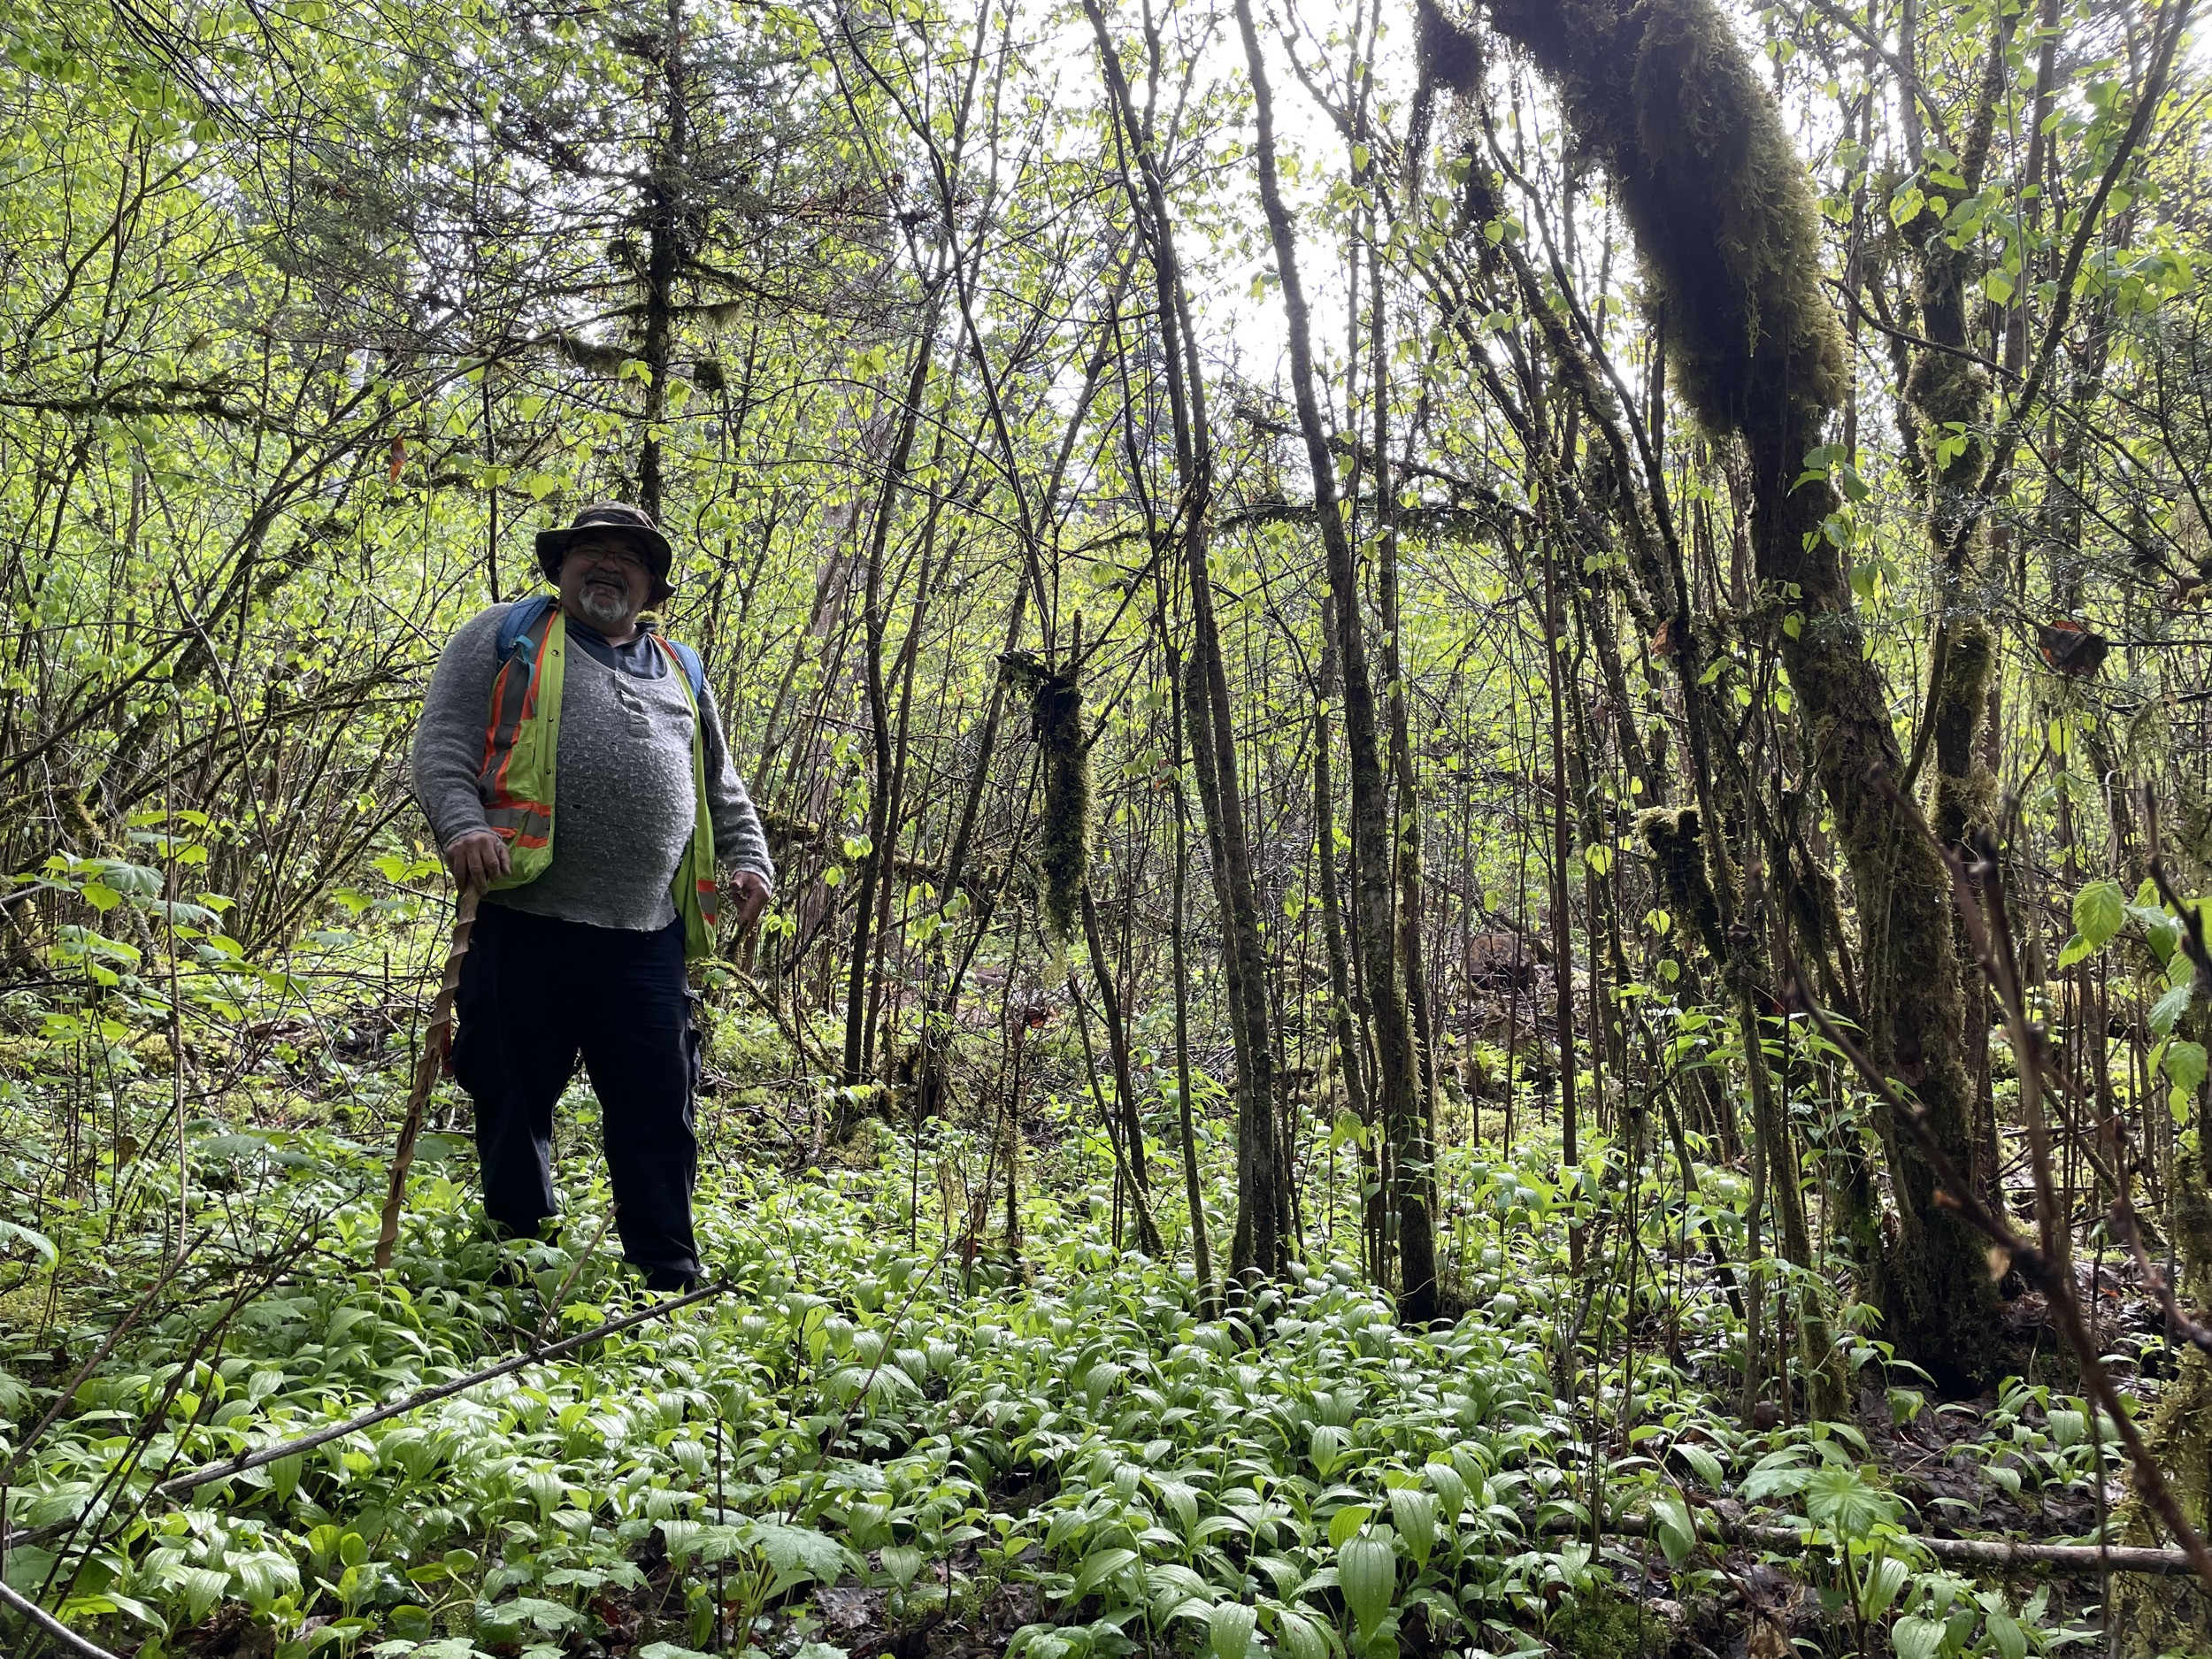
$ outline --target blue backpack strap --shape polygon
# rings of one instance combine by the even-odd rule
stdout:
[[[695,703],[702,702],[704,695],[705,679],[703,662],[697,652],[687,645],[664,638],[663,642],[681,666],[691,688]]]
[[[522,636],[549,611],[556,602],[551,595],[539,595],[511,603],[502,619],[497,635],[496,663],[503,665],[512,657]]]

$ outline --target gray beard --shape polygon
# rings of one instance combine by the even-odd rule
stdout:
[[[633,613],[626,596],[616,595],[599,584],[587,583],[579,595],[579,607],[591,622],[603,629],[619,629],[632,620]]]

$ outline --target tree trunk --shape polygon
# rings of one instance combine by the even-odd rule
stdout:
[[[1402,1259],[1408,1263],[1406,1285],[1434,1284],[1434,1210],[1435,1073],[1425,964],[1423,955],[1424,866],[1419,796],[1409,732],[1401,651],[1398,598],[1398,514],[1391,458],[1387,318],[1379,241],[1370,222],[1371,375],[1374,404],[1374,485],[1379,530],[1374,553],[1391,779],[1394,786],[1395,949],[1408,1021],[1409,1100],[1394,1122],[1394,1156],[1399,1172],[1399,1218]],[[1435,1318],[1444,1311],[1440,1290],[1432,1290],[1420,1310],[1407,1310],[1410,1318]],[[1426,1267],[1417,1266],[1409,1250],[1426,1257]]]
[[[1172,789],[1175,818],[1175,851],[1171,928],[1174,1003],[1174,1034],[1179,1131],[1187,1198],[1190,1217],[1194,1271],[1199,1286],[1202,1307],[1211,1308],[1216,1302],[1210,1248],[1202,1197],[1192,1103],[1189,1054],[1187,908],[1188,845],[1187,813],[1180,781],[1182,755],[1181,678],[1179,660],[1171,645],[1166,653],[1170,683],[1171,740],[1177,777]]]
[[[1491,17],[1558,82],[1564,110],[1579,139],[1604,159],[1666,310],[1670,370],[1708,429],[1739,434],[1746,446],[1752,503],[1751,540],[1760,577],[1801,618],[1778,646],[1805,723],[1817,736],[1815,764],[1853,875],[1865,944],[1866,998],[1877,1060],[1916,1092],[1947,1152],[1966,1158],[1972,1093],[1955,976],[1924,971],[1951,956],[1949,880],[1934,847],[1882,785],[1902,772],[1882,676],[1867,657],[1827,522],[1838,503],[1824,480],[1798,483],[1842,389],[1840,331],[1818,287],[1820,257],[1811,193],[1775,108],[1724,17],[1707,0],[1490,0]],[[1978,1238],[1935,1201],[1934,1174],[1908,1136],[1886,1135],[1900,1222],[1874,1286],[1891,1339],[1947,1388],[1978,1386],[1997,1356],[1996,1303]]]
[[[921,338],[917,342],[871,531],[864,577],[864,624],[867,638],[864,669],[874,765],[870,795],[869,849],[861,860],[847,989],[842,1071],[847,1087],[859,1084],[866,1074],[866,986],[878,884],[881,881],[887,859],[895,757],[883,661],[885,635],[882,568],[888,538],[920,413],[920,403],[933,361],[937,312],[933,303],[926,311]]]
[[[1334,601],[1324,595],[1321,616],[1322,633],[1314,718],[1314,815],[1317,841],[1317,876],[1331,998],[1330,1025],[1349,1111],[1363,1125],[1371,1123],[1361,1060],[1360,1040],[1353,1010],[1353,991],[1346,948],[1335,846],[1334,799],[1331,757],[1332,738],[1329,708],[1337,693]]]
[[[666,31],[663,42],[664,128],[645,186],[647,250],[641,359],[647,371],[638,482],[639,504],[657,524],[664,504],[663,449],[658,428],[665,414],[673,335],[674,288],[687,239],[685,190],[688,166],[689,129],[682,0],[668,0]]]
[[[1145,237],[1155,273],[1162,369],[1173,421],[1181,492],[1176,529],[1192,607],[1192,650],[1184,702],[1227,944],[1224,964],[1238,1070],[1238,1217],[1229,1271],[1244,1280],[1278,1277],[1288,1268],[1291,1230],[1290,1172],[1274,1101],[1273,1060],[1261,930],[1236,762],[1233,711],[1214,611],[1207,556],[1213,457],[1202,371],[1158,160],[1122,70],[1098,0],[1085,0],[1111,101],[1138,171],[1123,181]]]
[[[1417,1097],[1418,1075],[1391,916],[1391,824],[1373,688],[1368,671],[1356,567],[1339,503],[1333,462],[1315,386],[1310,316],[1298,270],[1295,230],[1279,188],[1271,96],[1249,0],[1238,0],[1237,13],[1253,86],[1258,131],[1259,185],[1282,283],[1294,395],[1313,482],[1316,507],[1337,615],[1339,654],[1344,678],[1351,807],[1355,826],[1355,910],[1377,1041],[1380,1117],[1402,1173],[1409,1164],[1414,1178],[1398,1189],[1401,1314],[1409,1323],[1425,1323],[1436,1317],[1438,1303],[1431,1211],[1421,1179],[1427,1166],[1425,1118]]]

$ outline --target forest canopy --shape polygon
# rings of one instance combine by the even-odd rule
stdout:
[[[2188,0],[1413,0],[895,1],[19,1],[0,28],[0,1651],[164,1659],[599,1659],[1484,1655],[2196,1654],[2212,1651],[2212,360],[2206,49]],[[624,1263],[595,1070],[570,1083],[551,1130],[563,1224],[527,1240],[487,1223],[480,1114],[446,1053],[480,895],[457,893],[410,759],[434,666],[470,618],[550,591],[535,539],[605,502],[634,505],[673,549],[654,631],[697,654],[689,718],[718,722],[776,865],[766,908],[690,964],[700,1280],[663,1301]]]

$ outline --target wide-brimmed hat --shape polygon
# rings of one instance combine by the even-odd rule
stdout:
[[[534,541],[540,567],[549,581],[558,582],[560,568],[572,547],[588,535],[603,535],[611,532],[628,536],[646,551],[655,586],[647,604],[658,606],[675,591],[668,575],[672,563],[672,548],[649,515],[639,507],[623,503],[600,503],[582,508],[568,527],[538,531]]]

